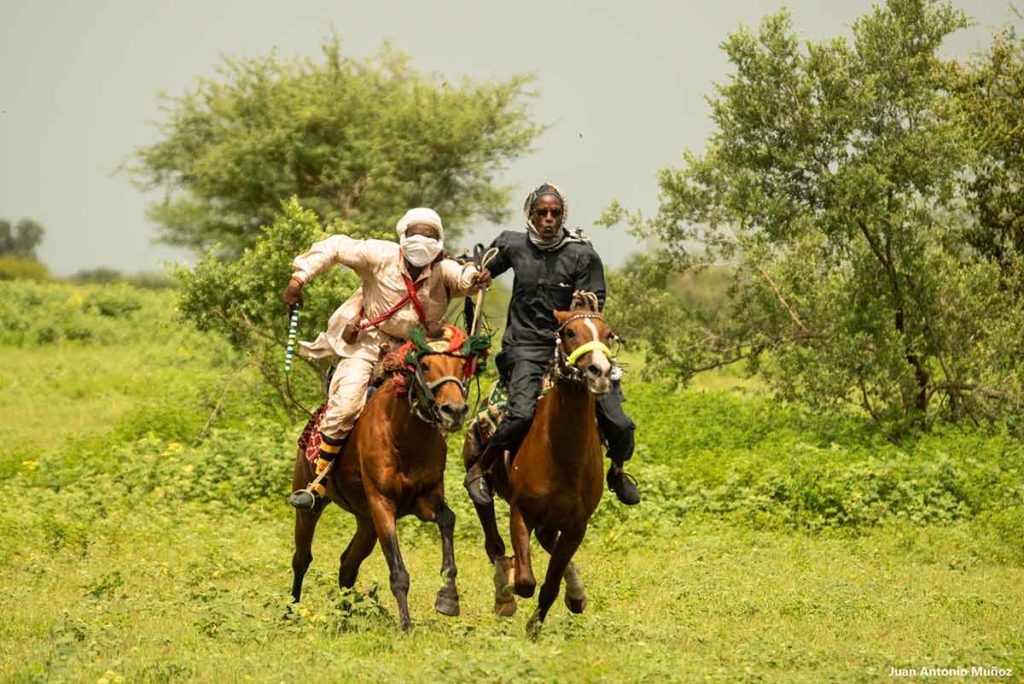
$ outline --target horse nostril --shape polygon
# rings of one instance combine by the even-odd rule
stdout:
[[[595,378],[599,377],[601,374],[601,368],[596,364],[589,364],[586,368],[586,372],[590,375]]]
[[[443,413],[453,419],[462,419],[468,411],[468,406],[464,404],[458,405],[445,404],[439,408]]]

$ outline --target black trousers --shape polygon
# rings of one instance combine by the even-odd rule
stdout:
[[[544,375],[550,363],[550,356],[537,358],[510,355],[503,351],[496,359],[497,369],[508,388],[509,405],[507,414],[490,441],[496,448],[508,450],[513,456],[528,432],[536,410],[537,399]],[[599,433],[607,445],[607,457],[619,466],[633,456],[635,424],[624,412],[622,405],[625,400],[620,381],[613,381],[611,390],[595,402]]]

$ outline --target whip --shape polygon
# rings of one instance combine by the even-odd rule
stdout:
[[[287,376],[291,371],[297,334],[299,314],[301,306],[298,302],[290,306],[290,317],[288,337],[285,353],[284,371]]]

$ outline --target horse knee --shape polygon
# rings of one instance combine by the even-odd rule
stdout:
[[[407,594],[410,586],[410,577],[405,568],[397,568],[391,572],[389,577],[391,590],[394,595],[403,595]]]

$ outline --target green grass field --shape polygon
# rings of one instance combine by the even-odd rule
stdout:
[[[558,681],[890,681],[890,668],[983,666],[1010,669],[1018,682],[1024,666],[1024,447],[999,432],[937,431],[896,448],[854,416],[807,415],[764,396],[759,385],[728,374],[707,378],[686,391],[629,380],[627,408],[640,426],[634,466],[646,500],[629,510],[605,498],[578,558],[590,599],[586,614],[574,617],[558,602],[536,642],[523,633],[535,601],[521,601],[517,616],[503,620],[490,613],[493,588],[475,517],[459,484],[457,435],[451,441],[448,493],[455,512],[462,616],[447,619],[432,611],[441,557],[435,528],[404,520],[399,532],[412,580],[413,633],[398,634],[383,557],[376,551],[365,563],[354,595],[341,596],[336,585],[337,559],[353,529],[349,516],[335,507],[320,523],[302,605],[290,606],[291,511],[285,503],[297,430],[253,397],[263,396],[253,375],[222,343],[174,322],[171,293],[59,285],[0,285],[10,308],[0,310],[6,336],[0,336],[0,583],[0,680],[9,681]],[[31,310],[61,312],[56,330]],[[538,571],[547,562],[537,548]]]

